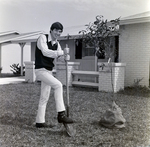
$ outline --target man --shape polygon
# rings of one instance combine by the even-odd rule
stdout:
[[[57,119],[59,123],[73,123],[73,121],[72,119],[67,117],[65,113],[65,108],[63,98],[63,90],[62,83],[52,75],[52,70],[54,66],[54,62],[53,64],[54,59],[59,57],[64,56],[64,51],[62,50],[60,45],[58,41],[57,40],[58,38],[61,34],[63,30],[63,26],[61,23],[57,22],[56,22],[51,25],[49,34],[47,35],[43,34],[38,38],[37,43],[35,54],[35,70],[36,78],[41,81],[41,92],[36,119],[36,127],[39,128],[44,127],[48,127],[48,126],[45,122],[45,116],[47,101],[48,103],[51,88],[54,88],[54,94],[56,106],[56,110],[58,113]]]

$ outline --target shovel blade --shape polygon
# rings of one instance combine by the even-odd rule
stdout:
[[[76,132],[73,128],[74,127],[70,124],[63,123],[64,126],[68,135],[71,137],[74,137]]]

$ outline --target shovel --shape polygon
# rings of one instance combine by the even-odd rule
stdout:
[[[66,109],[67,113],[67,117],[69,117],[69,111],[70,107],[69,100],[69,91],[68,76],[68,60],[70,60],[69,51],[68,45],[66,43],[66,48],[64,49],[65,57],[66,71],[66,87],[67,91],[66,89],[67,93],[67,105]],[[68,135],[71,137],[73,137],[75,135],[75,131],[72,126],[72,124],[69,124],[63,123],[64,126]]]

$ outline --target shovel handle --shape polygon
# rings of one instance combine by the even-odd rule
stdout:
[[[67,98],[67,115],[69,118],[69,91],[68,78],[68,62],[66,60],[66,84]]]
[[[69,89],[68,76],[68,61],[70,57],[69,54],[69,49],[67,44],[66,43],[66,48],[64,50],[66,58],[65,57],[66,69],[66,85],[67,99],[67,115],[69,118]],[[69,58],[68,59],[68,57],[69,57]]]
[[[67,105],[67,110],[66,108],[67,116],[68,117],[69,117],[70,107],[71,106]]]

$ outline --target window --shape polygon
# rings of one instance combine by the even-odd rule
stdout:
[[[95,56],[95,48],[91,46],[85,45],[85,44],[82,39],[76,39],[75,42],[75,59],[82,59],[82,57],[89,56]],[[113,55],[116,55],[112,58],[114,58],[115,62],[118,62],[119,48],[119,38],[118,36],[114,36],[114,37],[111,38],[111,36],[108,40],[108,42],[111,42],[113,47],[112,46],[113,51]],[[98,59],[103,59],[107,58],[105,56],[105,52],[103,50],[104,48],[104,46],[102,50],[100,50],[102,51],[97,53],[98,57]]]
[[[82,59],[82,39],[76,39],[75,44],[75,59]]]
[[[115,36],[115,62],[119,62],[119,36]]]

